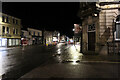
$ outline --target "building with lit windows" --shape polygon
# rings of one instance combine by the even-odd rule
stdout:
[[[92,3],[88,2],[83,2],[85,3],[80,3],[80,9],[78,13],[78,15],[82,21],[82,42],[81,49],[83,53],[88,53],[89,55],[89,53],[93,54],[97,53],[102,54],[116,54],[120,53],[120,2],[94,2],[96,3],[90,2]]]
[[[44,44],[52,45],[53,43],[53,32],[51,31],[46,31],[45,29],[44,34]]]
[[[20,45],[21,37],[21,19],[15,17],[2,13],[0,13],[1,17],[0,15],[0,47],[4,47],[15,46],[19,46]]]
[[[27,28],[27,30],[29,34],[28,39],[29,37],[29,44],[42,44],[42,31],[37,29],[29,28]]]

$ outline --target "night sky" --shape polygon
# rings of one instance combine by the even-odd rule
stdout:
[[[15,3],[9,2],[4,2],[6,3],[2,3],[2,12],[10,15],[13,16],[20,18],[22,21],[23,28],[31,27],[37,29],[43,30],[43,29],[51,31],[57,30],[58,31],[62,34],[64,34],[70,37],[74,36],[73,35],[73,30],[72,32],[73,26],[73,24],[76,23],[80,23],[80,19],[77,17],[77,13],[79,8],[79,3],[75,2],[68,2],[70,3],[66,2],[63,3],[57,2],[58,3],[52,2],[47,3],[49,2],[42,3],[44,2],[26,2],[22,3],[18,2],[17,3],[13,2]]]

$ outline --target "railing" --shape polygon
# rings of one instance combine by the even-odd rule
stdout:
[[[114,42],[109,42],[107,43],[108,49],[108,54],[120,54],[120,41],[116,42],[112,43]]]

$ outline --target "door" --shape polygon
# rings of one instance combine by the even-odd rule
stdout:
[[[95,51],[95,32],[88,32],[88,50],[91,51]]]

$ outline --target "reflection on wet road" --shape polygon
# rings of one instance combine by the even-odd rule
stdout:
[[[72,64],[77,64],[77,62],[79,62],[82,58],[83,54],[82,53],[78,53],[80,52],[80,48],[79,45],[66,45],[58,44],[57,49],[58,47],[56,54],[55,53],[56,57],[56,60],[59,62],[72,62]]]
[[[4,74],[3,79],[4,77],[7,78],[18,78],[20,77],[32,69],[40,65],[46,61],[51,57],[54,52],[55,54],[56,48],[55,46],[45,47],[47,46],[40,46],[36,45],[34,46],[18,47],[16,47],[8,49],[9,48],[4,49],[0,49],[0,59],[1,63],[0,64],[3,66],[0,69],[1,73],[0,74]]]
[[[72,61],[75,65],[77,61],[81,60],[82,56],[81,52],[80,54],[79,51],[79,45],[68,45],[61,43],[55,46],[37,46],[39,45],[33,46],[17,47],[12,48],[8,48],[1,50],[0,51],[0,60],[2,64],[1,71],[0,69],[1,73],[1,74],[5,74],[4,77],[11,78],[17,78],[23,75],[32,69],[38,66],[39,66],[49,60],[51,59],[49,58],[55,58],[55,61],[60,62],[67,62]],[[52,57],[55,56],[57,57]]]

